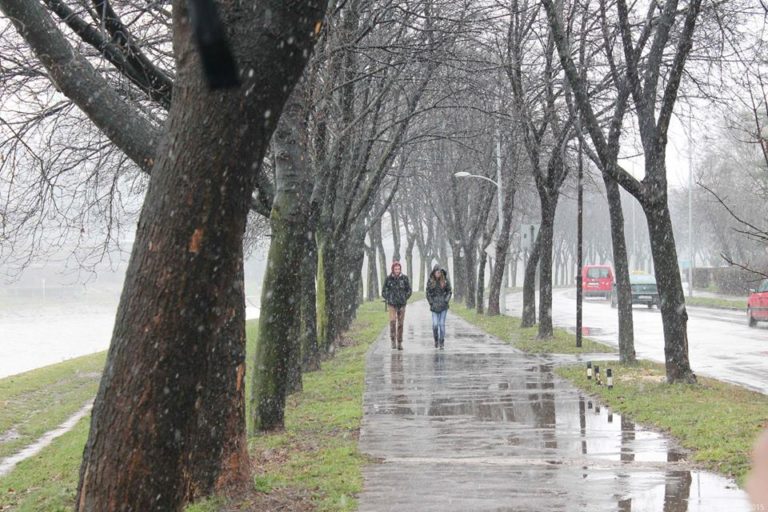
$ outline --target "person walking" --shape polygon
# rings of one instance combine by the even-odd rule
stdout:
[[[434,265],[427,284],[426,295],[432,314],[432,325],[434,338],[435,348],[443,349],[445,337],[445,323],[450,300],[452,295],[452,290],[450,282],[448,279],[446,270],[437,265]]]
[[[387,304],[389,316],[391,347],[394,349],[403,350],[403,327],[406,305],[408,299],[412,293],[410,282],[407,276],[402,273],[401,266],[398,260],[394,260],[391,266],[391,272],[387,277],[384,283],[383,289],[381,294]]]

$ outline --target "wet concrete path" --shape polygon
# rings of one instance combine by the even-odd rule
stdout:
[[[361,450],[378,461],[364,468],[364,490],[360,497],[359,511],[611,511],[628,512],[745,511],[752,510],[744,493],[732,482],[713,474],[695,470],[673,442],[616,414],[554,375],[552,360],[525,355],[449,313],[445,351],[433,348],[429,311],[424,301],[407,308],[404,351],[391,351],[386,330],[368,353]]]

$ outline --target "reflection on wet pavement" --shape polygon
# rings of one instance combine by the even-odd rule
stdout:
[[[720,476],[692,469],[682,450],[668,439],[639,426],[588,397],[554,375],[552,361],[524,355],[477,330],[453,315],[449,315],[445,352],[434,350],[427,308],[420,304],[409,307],[405,350],[392,352],[383,336],[368,355],[361,450],[383,462],[366,467],[364,491],[360,500],[360,511],[404,510],[509,511],[591,510],[596,511],[747,511],[751,509],[743,492]]]

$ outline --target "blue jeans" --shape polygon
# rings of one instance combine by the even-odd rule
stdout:
[[[438,340],[445,340],[445,325],[447,314],[447,309],[437,313],[432,311],[432,322],[433,332],[436,328],[438,332]]]

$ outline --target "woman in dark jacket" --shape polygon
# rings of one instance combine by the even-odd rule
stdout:
[[[452,295],[452,290],[451,285],[448,279],[446,270],[435,264],[432,270],[429,280],[427,284],[426,295],[428,301],[432,312],[432,323],[435,348],[444,349],[445,329],[445,323],[450,300]]]
[[[402,350],[403,336],[403,327],[406,304],[408,299],[411,295],[412,291],[408,277],[401,272],[401,264],[396,260],[392,263],[390,275],[385,280],[382,292],[382,296],[387,304],[390,324],[390,333],[391,345],[393,349]]]

